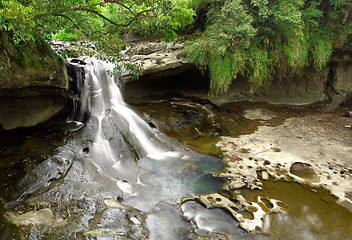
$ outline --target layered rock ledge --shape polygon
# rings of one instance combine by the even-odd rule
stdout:
[[[321,70],[317,70],[311,67],[306,67],[298,74],[289,77],[275,77],[268,86],[263,86],[253,92],[250,84],[245,76],[240,76],[236,79],[234,79],[228,93],[218,97],[210,97],[214,103],[222,103],[228,101],[244,101],[266,102],[278,104],[289,104],[302,105],[316,103],[322,103],[330,109],[334,109],[343,103],[350,100],[352,96],[352,61],[350,50],[333,53],[329,64]],[[190,85],[199,84],[199,78],[203,78],[202,82],[208,83],[208,88],[203,97],[208,98],[207,94],[209,90],[209,78],[203,75],[197,70],[195,65],[189,63],[182,53],[187,46],[187,41],[178,41],[174,43],[169,43],[158,41],[146,41],[148,42],[131,43],[131,47],[125,53],[131,58],[131,62],[141,67],[142,75],[138,80],[134,80],[128,75],[122,76],[125,92],[137,91],[139,94],[133,97],[144,96],[143,91],[151,86],[164,85],[170,84],[170,89],[159,93],[160,95],[171,90],[174,86],[174,81],[179,82],[179,85],[185,85],[183,89]]]
[[[64,109],[68,102],[68,85],[67,68],[65,62],[53,52],[44,40],[37,40],[36,44],[19,47],[12,42],[11,37],[8,33],[1,33],[0,47],[4,50],[0,57],[0,130],[8,130],[20,127],[29,127],[45,121],[51,118]]]
[[[182,56],[182,52],[185,46],[185,43],[177,42],[168,43],[164,42],[142,42],[144,43],[131,44],[131,46],[126,52],[127,55],[131,57],[132,63],[141,67],[142,71],[142,80],[148,80],[165,79],[179,74],[195,66],[190,63]],[[129,75],[125,75],[121,77],[125,83],[132,80]]]

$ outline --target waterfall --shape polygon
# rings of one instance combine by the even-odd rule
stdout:
[[[157,158],[174,154],[162,145],[165,140],[161,138],[161,133],[151,127],[132,110],[127,105],[124,101],[118,83],[118,76],[113,74],[115,66],[114,64],[101,61],[92,58],[85,61],[88,63],[83,65],[79,61],[77,64],[85,69],[84,83],[79,83],[82,88],[79,103],[81,107],[77,119],[71,119],[69,120],[79,122],[84,119],[84,111],[89,111],[90,117],[97,117],[99,123],[99,127],[97,132],[95,141],[96,147],[109,148],[102,133],[102,120],[106,117],[112,118],[125,133],[130,143],[138,148],[142,156],[146,155]]]
[[[79,122],[84,119],[85,111],[89,112],[90,119],[96,119],[97,121],[94,139],[91,148],[92,161],[98,171],[104,176],[117,183],[117,186],[126,194],[133,195],[131,188],[143,188],[143,184],[139,178],[144,173],[140,168],[136,162],[119,156],[110,142],[110,134],[104,133],[104,121],[108,121],[110,127],[115,126],[119,131],[125,140],[136,152],[137,157],[140,162],[153,161],[176,159],[180,159],[182,155],[180,151],[170,150],[167,141],[167,137],[151,127],[128,106],[123,99],[119,85],[119,80],[117,75],[112,73],[116,65],[92,58],[85,60],[84,64],[80,61],[76,61],[75,65],[84,69],[83,83],[78,83],[81,88],[79,100],[79,113],[74,115],[77,117],[68,121]]]
[[[53,154],[26,175],[19,184],[21,190],[18,194],[16,202],[24,202],[32,198],[50,202],[59,206],[65,211],[76,211],[74,216],[67,215],[68,226],[72,228],[71,232],[87,231],[88,220],[104,209],[103,214],[108,221],[101,221],[97,227],[102,232],[107,231],[113,233],[119,232],[126,237],[130,232],[134,232],[138,235],[137,239],[147,239],[145,230],[149,231],[149,239],[182,239],[181,235],[188,231],[191,224],[184,221],[180,207],[181,199],[196,193],[215,192],[222,182],[207,171],[203,172],[196,163],[207,161],[217,166],[222,165],[219,159],[215,157],[198,153],[184,147],[144,121],[123,99],[119,85],[119,79],[117,75],[111,74],[116,66],[112,64],[92,58],[71,62],[70,82],[75,85],[71,92],[74,110],[67,120],[71,130],[65,143]],[[127,210],[116,212],[115,207],[103,204],[111,200],[119,200]],[[122,229],[119,222],[114,222],[117,214],[123,223]],[[76,202],[75,209],[71,209],[71,202]],[[130,221],[125,219],[135,219]]]

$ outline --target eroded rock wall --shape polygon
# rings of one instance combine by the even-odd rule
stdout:
[[[247,79],[243,76],[234,80],[228,93],[218,97],[210,97],[214,102],[235,101],[241,101],[245,100],[271,102],[269,103],[297,104],[301,105],[305,104],[320,103],[324,103],[328,108],[332,109],[337,107],[352,97],[352,60],[350,51],[335,52],[330,62],[326,67],[321,70],[317,70],[311,67],[306,67],[298,75],[287,77],[274,78],[268,86],[263,86],[253,92]],[[142,43],[133,44],[131,49],[127,51],[133,62],[142,66],[143,75],[137,81],[133,81],[127,76],[123,77],[126,96],[131,95],[130,92],[138,90],[138,95],[144,96],[143,89],[149,90],[151,85],[155,89],[162,84],[165,86],[170,83],[169,91],[173,90],[178,91],[174,86],[174,81],[183,84],[193,86],[192,81],[196,82],[193,76],[201,76],[201,73],[195,74],[198,70],[183,57],[182,52],[187,45],[183,42],[172,43],[154,42],[140,42]],[[184,91],[187,86],[177,88]],[[208,97],[201,88],[204,97]],[[205,77],[202,81],[206,81]]]
[[[12,40],[10,32],[0,32],[0,46],[1,50],[0,59],[0,129],[8,130],[20,127],[29,127],[45,121],[51,118],[64,109],[67,104],[68,94],[68,83],[66,65],[64,61],[51,50],[49,45],[44,40],[39,38],[33,43],[28,43],[22,46],[15,45]]]
[[[224,99],[229,100],[248,100],[268,102],[278,104],[278,103],[287,104],[298,104],[300,105],[316,103],[324,103],[328,109],[333,109],[337,107],[341,104],[349,100],[352,96],[352,65],[351,52],[346,51],[335,53],[332,57],[330,63],[320,71],[311,67],[306,67],[297,75],[289,77],[274,78],[268,86],[263,86],[251,93],[251,87],[246,78],[235,79],[228,93],[223,96]]]

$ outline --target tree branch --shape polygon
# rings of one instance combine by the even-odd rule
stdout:
[[[99,16],[105,20],[111,23],[116,26],[121,26],[121,24],[119,24],[106,17],[102,14],[97,11],[85,8],[81,8],[83,9],[76,9],[79,10],[84,11],[91,12]]]
[[[138,16],[145,12],[151,11],[151,9],[144,10],[140,12],[136,13],[133,13],[130,8],[119,2],[121,0],[106,0],[106,1],[94,4],[83,6],[72,8],[59,10],[57,11],[40,14],[36,15],[35,18],[40,18],[42,17],[51,15],[52,16],[59,16],[68,18],[72,23],[74,21],[67,16],[62,14],[62,13],[72,11],[83,11],[90,12],[95,14],[114,25],[120,27],[125,27],[129,26],[132,22],[136,20]],[[97,6],[106,4],[110,4],[108,3],[115,3],[120,5],[126,8],[134,17],[128,23],[124,24],[119,24],[113,21],[105,16],[99,12],[95,10],[89,9],[89,7]]]
[[[53,16],[57,16],[62,17],[68,19],[79,31],[80,28],[77,24],[76,25],[73,19],[72,19],[68,16],[64,14],[53,14]]]
[[[134,16],[137,15],[130,9],[132,8],[128,7],[122,3],[117,3],[120,5],[125,8]]]
[[[83,6],[72,8],[64,9],[52,12],[44,13],[36,15],[35,18],[38,18],[49,15],[53,15],[65,12],[79,10],[85,10],[89,7],[97,6],[102,5],[108,4],[111,3],[119,3],[119,0],[106,0],[106,1],[94,4]]]
[[[121,24],[120,26],[126,27],[130,25],[133,21],[136,21],[134,20],[138,18],[137,17],[141,14],[145,12],[148,12],[152,10],[150,9],[148,9],[137,13],[131,21],[126,24]]]

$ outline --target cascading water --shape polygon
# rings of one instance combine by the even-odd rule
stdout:
[[[120,188],[125,188],[128,182],[132,179],[137,180],[139,171],[138,166],[132,164],[123,157],[118,156],[111,147],[110,140],[105,136],[102,124],[104,119],[108,118],[110,122],[114,123],[130,146],[133,146],[134,150],[137,155],[159,160],[171,157],[180,157],[180,153],[176,151],[171,151],[166,147],[167,143],[165,139],[162,138],[162,134],[155,129],[153,129],[133,111],[127,106],[123,99],[119,88],[116,83],[118,80],[116,75],[108,74],[114,70],[114,65],[93,59],[89,59],[87,65],[85,65],[85,82],[83,86],[80,102],[82,109],[88,109],[91,118],[97,118],[97,125],[96,134],[91,149],[97,170],[114,181],[117,175],[119,176],[117,182]],[[78,122],[84,114],[80,113]],[[129,179],[120,179],[123,176]]]
[[[215,172],[221,170],[222,166],[218,158],[185,149],[180,144],[153,128],[133,111],[124,101],[117,83],[118,77],[110,74],[115,65],[93,59],[73,63],[80,81],[74,100],[76,108],[69,118],[68,124],[74,131],[64,146],[58,149],[56,154],[45,161],[21,180],[18,202],[43,200],[50,203],[50,206],[61,206],[53,219],[58,222],[66,222],[63,229],[66,235],[75,239],[81,233],[103,239],[107,236],[114,235],[131,239],[182,239],[193,234],[192,223],[187,218],[196,217],[196,213],[186,217],[182,212],[180,206],[182,198],[191,196],[195,193],[215,192],[222,182],[210,173],[201,171],[197,163],[206,161],[215,167]],[[234,235],[238,234],[240,230],[234,227]],[[206,225],[204,229],[215,227]],[[219,226],[225,223],[220,221]]]

